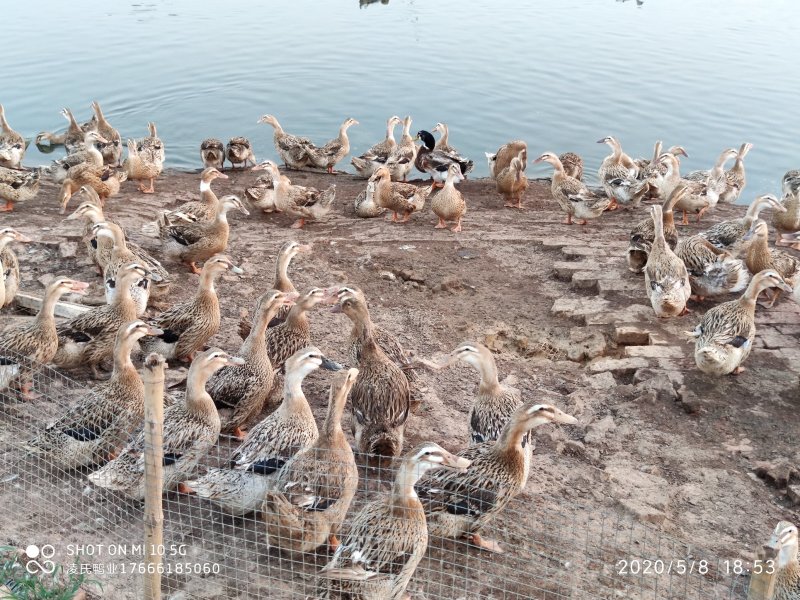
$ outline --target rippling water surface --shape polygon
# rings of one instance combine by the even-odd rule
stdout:
[[[109,119],[126,138],[145,135],[147,120],[154,120],[167,146],[167,161],[174,168],[199,167],[199,142],[206,137],[248,136],[254,143],[257,158],[275,158],[271,127],[255,124],[261,113],[274,113],[288,132],[308,135],[321,144],[334,136],[343,118],[353,115],[361,124],[350,129],[353,152],[359,153],[383,137],[386,119],[393,114],[414,116],[413,130],[433,127],[438,120],[449,124],[451,143],[476,161],[476,175],[488,174],[483,153],[514,137],[528,140],[530,152],[575,150],[585,156],[590,177],[608,150],[594,141],[613,133],[631,156],[651,155],[654,140],[685,146],[691,156],[682,163],[685,169],[709,168],[722,149],[749,141],[755,145],[747,159],[748,189],[744,196],[776,190],[786,169],[800,167],[800,121],[796,117],[800,88],[796,62],[800,52],[795,1],[789,0],[663,0],[531,2],[527,0],[391,0],[367,4],[356,0],[293,0],[285,2],[170,0],[148,3],[36,0],[4,3],[3,83],[0,97],[12,126],[32,139],[39,131],[63,129],[60,107],[71,107],[79,120],[87,119],[93,98],[100,101]],[[32,146],[25,160],[28,165],[43,164],[55,156],[41,154]],[[531,173],[546,176],[547,169],[537,166]]]

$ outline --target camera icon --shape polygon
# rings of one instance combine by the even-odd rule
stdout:
[[[38,573],[51,574],[55,571],[56,567],[55,563],[50,559],[54,557],[56,552],[54,546],[47,544],[40,547],[34,544],[32,544],[26,547],[25,553],[29,560],[27,562],[25,566],[27,572],[33,575]]]

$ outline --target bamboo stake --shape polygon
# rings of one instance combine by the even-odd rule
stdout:
[[[775,570],[766,568],[766,560],[774,560],[777,565],[777,558],[774,551],[768,548],[762,547],[757,553],[757,559],[762,561],[761,563],[765,568],[758,574],[752,574],[751,576],[747,599],[750,600],[772,600],[774,594],[775,580]],[[773,571],[768,574],[767,571]]]
[[[161,355],[153,353],[146,358],[143,370],[143,379],[145,390],[145,409],[144,422],[145,444],[145,499],[144,518],[146,571],[144,577],[144,600],[161,600],[161,574],[163,539],[163,510],[162,503],[163,481],[163,400],[165,373],[165,360]]]

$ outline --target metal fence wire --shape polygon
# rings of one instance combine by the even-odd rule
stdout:
[[[606,514],[544,494],[514,498],[504,509],[503,518],[488,522],[486,534],[499,540],[505,552],[494,555],[462,541],[430,536],[428,547],[407,589],[411,598],[431,600],[553,600],[570,599],[701,600],[746,599],[748,578],[725,574],[721,561],[708,553],[621,514]],[[47,457],[27,452],[25,443],[74,403],[85,400],[91,390],[52,369],[38,365],[29,372],[37,398],[25,401],[9,386],[0,393],[0,503],[3,508],[0,545],[24,549],[34,545],[40,550],[38,557],[23,556],[30,570],[47,572],[52,564],[63,565],[64,574],[84,574],[90,597],[119,599],[140,598],[144,565],[143,503],[92,485],[86,476],[98,466],[64,470]],[[164,494],[163,598],[175,599],[247,598],[296,599],[315,598],[319,573],[332,556],[326,544],[310,553],[286,553],[266,543],[264,515],[258,512],[234,517],[207,499],[172,491]],[[376,462],[374,457],[356,456],[359,477],[357,490],[338,537],[346,544],[353,517],[366,503],[388,494],[398,463]],[[200,464],[199,474],[211,468],[227,468],[238,440],[224,436]]]

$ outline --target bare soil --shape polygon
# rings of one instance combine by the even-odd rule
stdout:
[[[240,345],[236,327],[241,309],[251,309],[256,297],[273,284],[275,253],[286,239],[313,242],[313,254],[296,258],[289,271],[298,290],[347,282],[365,290],[374,322],[393,332],[419,356],[438,357],[466,339],[482,342],[494,350],[501,378],[522,389],[526,399],[558,393],[560,407],[580,419],[580,426],[540,429],[529,486],[488,528],[508,552],[497,557],[460,544],[437,540],[410,587],[413,598],[739,598],[748,578],[728,576],[717,560],[750,559],[779,520],[800,521],[800,509],[791,500],[799,469],[800,309],[788,300],[758,314],[758,341],[742,375],[715,379],[698,372],[682,331],[694,329],[699,316],[713,304],[692,305],[693,315],[667,321],[656,320],[648,304],[642,278],[627,271],[624,258],[628,230],[648,214],[645,209],[608,213],[587,227],[564,225],[546,182],[532,182],[522,210],[504,208],[491,180],[467,180],[459,186],[469,205],[461,234],[432,228],[437,220],[428,208],[403,225],[354,217],[352,203],[365,184],[352,176],[289,172],[294,183],[322,188],[337,183],[336,207],[327,219],[298,231],[289,229],[291,218],[278,214],[232,215],[229,253],[245,270],[244,277],[225,276],[218,286],[224,321],[212,344],[234,352]],[[2,406],[0,436],[7,471],[0,471],[0,544],[53,543],[62,552],[71,543],[130,543],[140,540],[141,508],[101,496],[76,474],[26,473],[16,445],[58,409],[56,404],[25,405],[9,400]],[[164,577],[167,598],[303,597],[326,553],[291,561],[262,546],[254,522],[221,516],[196,499],[168,496],[167,538],[189,542],[194,559],[223,563],[222,575]],[[82,225],[59,216],[54,185],[44,184],[38,198],[2,216],[3,226],[13,226],[38,241],[19,249],[25,291],[40,293],[49,276],[63,274],[90,282],[97,302],[103,288],[82,250]],[[478,375],[464,366],[424,377],[428,389],[423,407],[408,421],[406,447],[431,439],[454,451],[467,441],[467,416],[477,385]],[[107,205],[106,214],[124,225],[130,238],[158,254],[157,240],[144,237],[140,228],[161,210],[198,196],[198,176],[192,173],[166,172],[156,183],[157,194],[143,196],[130,181]],[[672,576],[668,587],[657,587],[661,579],[618,575],[615,561],[634,557],[671,560],[707,557],[717,565],[707,577]],[[348,320],[320,309],[312,315],[313,342],[329,356],[344,363]],[[172,297],[176,301],[193,295],[198,279],[179,265],[164,263],[174,277]],[[102,575],[105,598],[137,597],[136,578]],[[216,194],[241,193],[259,174],[236,170],[214,184]],[[323,418],[329,379],[314,373],[305,387],[316,416]],[[383,489],[391,474],[362,469],[362,488]],[[719,206],[707,223],[740,216],[742,207]],[[69,375],[90,386],[87,372]],[[696,232],[706,225],[693,224],[679,231]],[[50,382],[50,389],[80,389]],[[66,565],[75,557],[58,555]]]

